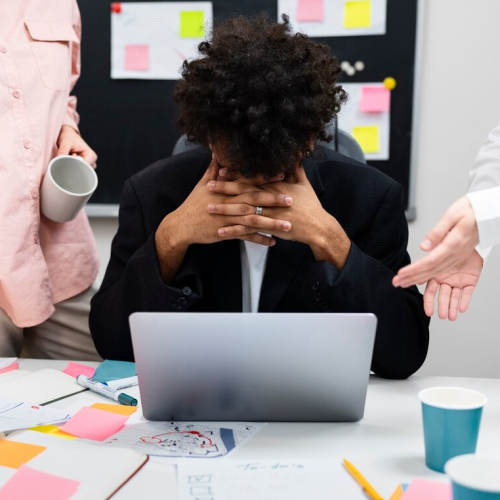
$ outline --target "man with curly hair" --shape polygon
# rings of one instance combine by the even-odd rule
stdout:
[[[113,242],[111,258],[101,289],[93,299],[90,324],[97,350],[104,358],[133,360],[128,318],[134,311],[273,312],[372,312],[379,318],[372,367],[376,374],[390,378],[407,378],[425,361],[428,345],[428,319],[423,312],[422,297],[416,288],[393,289],[390,279],[410,260],[406,250],[408,234],[401,186],[378,171],[334,152],[331,159],[313,160],[311,154],[316,140],[330,140],[324,130],[347,97],[338,82],[340,67],[326,46],[293,32],[286,16],[278,24],[261,15],[251,19],[239,17],[216,24],[210,40],[199,44],[200,58],[186,62],[174,97],[180,108],[178,124],[192,141],[204,146],[155,163],[126,182],[120,208],[119,228]]]

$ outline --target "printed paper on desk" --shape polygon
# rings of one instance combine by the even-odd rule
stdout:
[[[133,79],[178,80],[184,60],[198,56],[198,45],[203,39],[204,28],[211,29],[213,16],[212,2],[198,2],[122,2],[120,13],[111,13],[111,77],[115,79]],[[142,46],[148,48],[147,66],[144,51],[140,55],[140,59],[127,53],[127,47]]]
[[[365,16],[363,23],[353,10],[349,9],[347,22],[351,25],[356,22],[359,27],[349,27],[345,25],[345,13],[346,0],[323,0],[322,4],[323,8],[320,20],[319,12],[313,2],[305,0],[278,0],[278,19],[280,23],[282,13],[289,15],[294,31],[306,34],[313,37],[353,36],[382,35],[386,34],[387,0],[370,0],[369,25],[367,25]],[[308,11],[306,6],[311,4],[312,8]]]
[[[26,465],[22,465],[6,484],[0,490],[0,500],[67,500],[77,491],[80,482],[36,470]]]
[[[65,432],[81,438],[98,441],[104,441],[118,431],[124,424],[128,418],[127,416],[96,409],[88,407],[84,407],[73,416],[61,429]]]
[[[418,478],[413,480],[405,491],[402,500],[451,500],[452,496],[451,485],[442,483]]]
[[[211,458],[225,455],[259,432],[266,424],[262,423],[222,422],[145,422],[128,426],[105,441],[106,445],[130,448],[142,453],[155,456],[170,457]]]
[[[323,0],[298,0],[297,15],[297,20],[301,22],[319,22],[323,21],[324,15],[324,7]]]
[[[27,429],[34,426],[61,423],[69,420],[69,414],[65,411],[31,404],[0,397],[0,432],[6,432],[23,429]]]
[[[75,378],[79,375],[84,375],[90,378],[92,378],[94,374],[96,369],[92,367],[70,361],[66,367],[63,372]]]
[[[194,500],[198,498],[217,498],[217,500],[254,500],[262,497],[268,500],[302,500],[309,498],[316,500],[330,500],[338,497],[337,485],[339,478],[335,476],[336,472],[342,470],[337,461],[315,460],[223,460],[212,460],[208,461],[180,459],[178,463],[178,484],[180,500]]]

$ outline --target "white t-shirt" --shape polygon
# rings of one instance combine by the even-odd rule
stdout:
[[[240,241],[241,268],[242,272],[242,312],[258,312],[259,303],[262,284],[267,261],[269,247],[251,242],[244,241]]]

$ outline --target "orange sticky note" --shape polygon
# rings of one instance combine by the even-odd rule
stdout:
[[[401,485],[398,485],[398,486],[389,499],[390,500],[399,500],[402,498],[403,494],[404,493]]]
[[[33,469],[23,464],[19,469],[0,490],[0,500],[67,500],[77,491],[80,482]]]
[[[2,439],[0,439],[0,465],[17,469],[23,464],[28,462],[46,449],[46,447]]]
[[[66,432],[78,437],[91,440],[102,441],[108,438],[122,428],[129,416],[109,412],[89,407],[83,407],[67,422],[63,425],[61,429]]]
[[[324,11],[323,0],[299,0],[297,8],[297,21],[302,22],[319,22],[323,21]]]
[[[140,71],[147,71],[149,68],[149,45],[125,45],[125,70]]]
[[[129,416],[137,411],[137,407],[129,406],[118,404],[117,405],[101,403],[94,403],[89,407],[118,414]]]
[[[79,375],[83,375],[89,378],[92,378],[95,372],[95,368],[89,366],[76,363],[70,361],[66,367],[62,372],[76,378]]]

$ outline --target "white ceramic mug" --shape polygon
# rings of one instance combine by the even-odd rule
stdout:
[[[41,212],[50,219],[57,222],[67,222],[74,219],[89,199],[97,187],[98,179],[94,169],[79,156],[64,155],[53,158],[48,167],[41,188]]]

